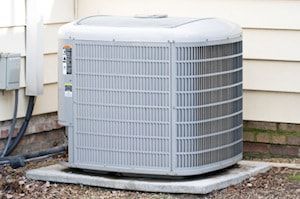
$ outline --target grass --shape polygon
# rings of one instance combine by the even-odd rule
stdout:
[[[243,131],[248,131],[252,132],[256,135],[260,133],[266,133],[270,135],[278,135],[293,136],[300,137],[300,131],[285,131],[279,130],[275,131],[271,130],[266,130],[260,129],[250,128],[244,127]]]
[[[297,173],[293,175],[291,175],[287,178],[291,181],[295,181],[299,183],[300,183],[300,172]]]

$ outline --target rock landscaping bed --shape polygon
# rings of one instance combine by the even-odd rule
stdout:
[[[66,160],[66,155],[59,155],[52,158],[45,159],[40,161],[31,162],[22,168],[14,169],[8,166],[4,166],[0,168],[0,198],[28,198],[32,199],[37,198],[134,198],[148,199],[165,198],[191,199],[196,198],[276,198],[300,198],[300,171],[295,169],[281,168],[273,168],[269,171],[251,178],[238,185],[229,187],[220,191],[217,191],[207,195],[168,194],[148,193],[116,190],[85,186],[52,183],[48,182],[43,182],[30,180],[25,177],[25,173],[28,169],[32,169],[57,163]],[[285,162],[298,162],[298,159],[278,159],[278,161]],[[276,159],[272,159],[272,161],[276,161]]]

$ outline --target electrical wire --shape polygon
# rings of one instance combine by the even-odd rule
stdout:
[[[18,105],[19,94],[19,90],[17,90],[19,89],[15,90],[15,97],[14,110],[12,123],[9,130],[8,135],[8,139],[3,151],[4,152],[2,152],[0,157],[5,157],[7,153],[7,151],[10,145],[13,135],[15,131],[15,127],[17,119]]]

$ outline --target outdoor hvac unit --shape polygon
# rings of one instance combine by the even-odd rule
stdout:
[[[174,176],[186,176],[204,173],[227,167],[234,164],[242,158],[242,34],[239,26],[223,20],[212,18],[176,18],[154,15],[152,16],[120,17],[106,16],[94,16],[85,18],[63,26],[59,32],[59,122],[67,126],[69,143],[69,163],[71,167],[97,171]]]

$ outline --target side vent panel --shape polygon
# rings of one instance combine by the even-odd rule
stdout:
[[[176,93],[176,116],[177,114],[176,127],[177,131],[176,138],[176,168],[181,169],[193,169],[231,158],[241,153],[242,149],[242,42],[211,46],[197,46],[197,44],[191,46],[179,45],[176,48],[177,61],[176,62],[176,80],[177,84]]]

